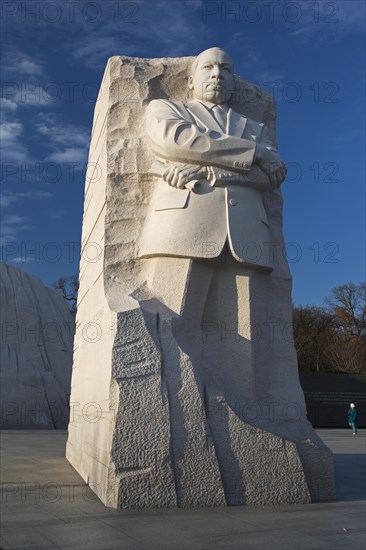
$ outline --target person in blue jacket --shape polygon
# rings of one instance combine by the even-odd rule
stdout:
[[[356,407],[354,403],[351,403],[348,412],[348,421],[349,425],[352,429],[354,435],[358,434],[357,433],[357,419],[358,415]]]

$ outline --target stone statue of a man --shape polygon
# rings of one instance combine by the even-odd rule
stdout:
[[[154,276],[148,282],[153,300],[153,308],[160,316],[160,320],[173,319],[172,335],[166,338],[166,345],[183,350],[191,361],[201,394],[212,391],[222,394],[233,409],[249,402],[259,403],[260,397],[271,379],[267,361],[257,364],[259,343],[253,343],[252,326],[262,327],[269,320],[266,305],[265,279],[273,270],[269,225],[262,199],[262,192],[278,188],[286,176],[286,168],[265,125],[241,115],[229,107],[234,88],[234,69],[232,59],[220,48],[211,48],[201,53],[193,64],[189,83],[194,99],[185,103],[160,99],[151,101],[147,109],[146,128],[150,146],[158,160],[152,168],[158,176],[140,243],[140,258],[155,258]]]
[[[103,177],[86,183],[82,246],[98,241],[105,253],[103,262],[89,262],[82,257],[78,312],[71,401],[75,403],[100,403],[104,410],[98,422],[86,422],[80,411],[70,423],[67,457],[86,481],[100,488],[97,495],[108,505],[124,508],[284,504],[328,501],[335,499],[332,456],[308,422],[303,392],[299,382],[295,350],[291,337],[291,277],[283,250],[281,186],[287,171],[278,153],[274,131],[275,107],[269,95],[234,74],[232,59],[218,47],[203,51],[195,60],[184,58],[151,59],[115,57],[108,62],[95,112],[89,160],[101,165]],[[90,343],[83,334],[88,319],[104,328],[99,339]],[[190,100],[183,102],[183,85],[189,75]],[[125,92],[133,85],[136,101],[125,101]],[[243,91],[256,94],[254,102]]]
[[[234,90],[234,69],[232,59],[220,48],[211,48],[201,53],[194,62],[189,82],[194,98],[187,103],[158,100],[152,101],[148,107],[146,127],[152,150],[158,158],[165,159],[165,165],[161,165],[161,179],[156,188],[149,217],[146,224],[140,252],[141,257],[165,255],[190,258],[218,257],[224,248],[226,240],[235,259],[242,264],[271,269],[271,265],[267,217],[262,203],[261,192],[279,187],[286,175],[286,169],[265,125],[249,119],[230,108],[230,99]],[[200,180],[200,185],[190,190],[190,182]]]

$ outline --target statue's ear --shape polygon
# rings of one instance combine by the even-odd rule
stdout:
[[[188,85],[190,90],[194,89],[193,88],[193,77],[194,76],[190,75],[188,81]]]

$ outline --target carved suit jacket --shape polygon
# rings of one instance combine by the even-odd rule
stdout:
[[[261,143],[276,150],[275,144],[270,140],[268,131],[263,123],[259,123],[243,116],[229,108],[224,132],[205,103],[195,100],[187,103],[155,100],[148,105],[146,116],[146,130],[150,146],[157,158],[176,164],[189,164],[215,167],[216,179],[214,185],[207,181],[202,181],[196,190],[177,189],[168,185],[162,178],[157,178],[148,214],[144,226],[140,243],[139,257],[169,256],[195,258],[213,258],[220,255],[227,239],[232,254],[238,262],[271,270],[272,266],[267,215],[263,205],[261,192],[271,190],[268,178],[253,162],[256,144]]]

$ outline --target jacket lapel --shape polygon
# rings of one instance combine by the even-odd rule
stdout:
[[[228,114],[228,134],[233,136],[240,137],[242,136],[246,126],[247,118],[241,115],[230,108]]]
[[[186,108],[189,113],[198,121],[205,127],[210,130],[216,131],[222,134],[222,130],[219,125],[209,109],[202,103],[198,101],[191,101],[186,104]]]
[[[212,114],[209,108],[199,101],[194,100],[187,103],[186,106],[187,111],[199,122],[208,129],[222,133],[222,129]],[[242,138],[247,122],[247,118],[238,113],[231,108],[228,111],[226,134]]]

